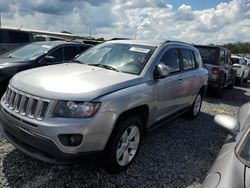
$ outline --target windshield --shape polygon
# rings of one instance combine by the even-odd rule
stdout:
[[[217,52],[216,48],[210,47],[196,47],[199,51],[202,58],[203,63],[206,64],[210,64],[217,65],[219,63],[218,60],[217,56]]]
[[[247,136],[243,136],[243,138],[239,143],[237,146],[237,154],[238,156],[244,164],[250,167],[250,130],[249,128],[247,134],[244,134]],[[249,117],[246,123],[249,125],[250,123],[250,117]]]
[[[131,44],[111,43],[104,43],[97,46],[96,46],[85,52],[77,58],[76,57],[75,62],[86,64],[93,66],[99,66],[99,67],[126,73],[134,74],[139,75],[142,71],[144,67],[156,48],[156,47],[140,45]]]
[[[29,44],[17,49],[17,50],[12,51],[10,52],[5,55],[11,58],[19,59],[24,60],[33,60],[48,52],[52,47],[52,45],[48,45],[36,43],[31,43],[33,44]]]

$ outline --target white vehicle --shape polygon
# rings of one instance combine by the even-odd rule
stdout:
[[[249,71],[247,79],[250,80],[250,58],[245,57],[245,59],[247,62],[247,66]]]
[[[239,83],[246,82],[247,82],[247,78],[249,73],[249,68],[248,70],[247,62],[244,57],[239,56],[235,55],[232,55],[231,58],[233,66],[233,68],[235,68],[237,72],[236,75],[236,77],[239,82]]]

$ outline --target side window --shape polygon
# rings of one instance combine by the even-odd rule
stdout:
[[[195,68],[198,68],[201,63],[202,65],[202,60],[200,55],[199,52],[195,51],[192,51],[192,53],[194,61]]]
[[[46,38],[42,36],[35,36],[35,40],[38,41],[46,41]]]
[[[175,72],[180,71],[180,62],[177,48],[173,48],[168,50],[167,50],[161,59],[160,62],[165,64],[166,65],[170,68],[170,73],[171,73]]]
[[[58,38],[50,37],[50,41],[62,41],[63,39]]]
[[[56,50],[49,54],[47,55],[55,57],[55,62],[62,62],[64,58],[64,52],[63,47],[60,47],[56,49]]]
[[[8,32],[10,43],[26,43],[30,42],[29,35],[30,34],[22,32],[14,31],[8,31]]]
[[[195,66],[191,56],[190,50],[188,49],[182,49],[183,66],[183,68],[184,70],[193,69]]]
[[[0,43],[4,43],[4,40],[3,31],[0,31]]]
[[[69,61],[73,59],[78,53],[77,51],[77,47],[75,46],[65,46],[64,49],[64,59],[65,61]]]
[[[82,46],[78,46],[77,48],[78,54],[82,53],[83,52],[89,48],[89,47]]]
[[[220,49],[220,65],[224,65],[225,63],[225,51],[222,49]]]

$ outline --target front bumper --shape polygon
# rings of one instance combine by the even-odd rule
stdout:
[[[87,126],[81,125],[82,129],[74,126],[68,125],[67,128],[58,126],[57,127],[49,126],[45,127],[40,125],[40,126],[35,128],[25,121],[17,117],[12,115],[6,111],[1,107],[0,110],[0,120],[1,131],[4,137],[12,144],[17,148],[30,156],[42,161],[54,163],[67,163],[84,156],[86,157],[95,155],[103,150],[109,137],[109,135],[104,132],[100,133],[100,137],[93,135],[94,131],[91,129],[91,125]],[[75,147],[63,146],[60,142],[57,135],[62,133],[66,134],[79,132],[80,130],[83,135],[83,141],[79,146]],[[104,130],[108,126],[103,126]],[[44,132],[49,134],[40,134]],[[111,128],[110,134],[112,130]]]

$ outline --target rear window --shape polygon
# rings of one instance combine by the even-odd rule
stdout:
[[[231,58],[232,62],[232,64],[239,64],[240,62],[241,61],[237,58]]]
[[[201,47],[196,46],[196,47],[199,51],[203,62],[205,64],[212,64],[216,65],[218,64],[217,51],[219,51],[215,48],[211,47]]]

